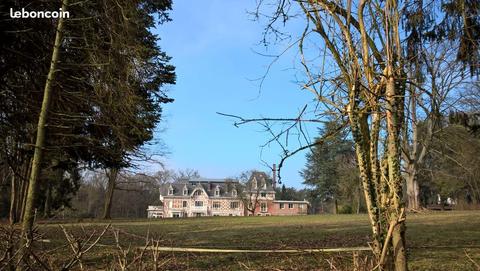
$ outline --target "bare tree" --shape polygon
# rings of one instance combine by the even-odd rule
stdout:
[[[248,170],[241,173],[240,174],[237,179],[240,181],[240,185],[237,188],[237,196],[242,203],[245,211],[245,215],[255,216],[257,210],[260,206],[261,189],[258,185],[258,183],[254,184],[251,178],[256,171],[257,170]]]
[[[409,77],[412,81],[408,88],[406,95],[406,105],[405,124],[403,127],[402,146],[403,169],[405,174],[407,193],[407,205],[410,210],[418,210],[420,207],[420,190],[418,180],[419,170],[429,150],[433,139],[442,129],[442,124],[443,118],[449,111],[454,109],[458,105],[454,96],[455,90],[461,90],[469,84],[465,80],[467,76],[465,71],[461,68],[462,64],[457,61],[454,56],[457,49],[454,43],[447,41],[430,43],[428,48],[424,48],[418,52],[425,67],[425,73],[419,78],[414,74],[419,67],[411,67],[409,70]]]
[[[405,92],[407,85],[405,66],[405,58],[401,43],[400,12],[401,8],[396,1],[361,1],[357,4],[350,1],[295,1],[307,23],[304,31],[298,40],[300,61],[307,76],[301,87],[314,95],[318,103],[311,112],[319,122],[328,115],[340,124],[337,130],[325,135],[315,142],[306,145],[292,152],[284,150],[284,159],[315,144],[322,144],[326,138],[349,125],[354,142],[357,161],[372,232],[372,246],[380,271],[394,265],[397,270],[407,270],[405,231],[405,213],[402,198],[401,150],[400,142],[405,112]],[[276,22],[288,19],[287,11],[291,8],[290,1],[278,1],[274,14],[270,18],[266,32],[270,31],[276,34],[274,26]],[[299,116],[291,120],[292,126],[297,126],[300,136],[306,136],[300,125],[305,118],[305,107]],[[283,135],[288,137],[291,127],[278,133],[272,133],[274,141]],[[308,53],[309,45],[315,49],[320,49],[320,53]],[[267,126],[268,131],[272,131],[271,126]],[[316,41],[312,44],[307,44],[312,40]],[[318,55],[323,56],[319,62]]]
[[[189,168],[185,169],[182,169],[178,170],[175,172],[173,172],[172,177],[175,182],[183,181],[186,180],[191,179],[200,178],[200,174],[199,174],[198,170],[197,170]]]
[[[248,119],[232,115],[237,119],[236,125],[252,122],[259,122],[272,137],[268,143],[277,142],[282,146],[283,156],[279,166],[280,170],[285,159],[301,151],[322,143],[332,134],[328,134],[311,144],[302,122],[319,123],[328,116],[340,124],[337,133],[349,125],[354,142],[357,161],[372,232],[372,249],[376,257],[379,269],[407,270],[405,231],[406,212],[402,194],[404,179],[401,169],[402,158],[409,159],[406,170],[411,178],[415,179],[417,164],[423,160],[423,152],[428,151],[428,139],[434,133],[439,116],[449,92],[461,84],[465,63],[475,70],[479,39],[473,39],[471,24],[478,24],[475,20],[465,22],[465,14],[478,15],[474,4],[452,5],[452,9],[447,12],[451,19],[432,26],[433,30],[427,27],[428,16],[416,7],[424,8],[424,2],[418,1],[334,0],[270,1],[259,1],[258,9],[253,13],[257,18],[263,16],[268,19],[263,35],[273,34],[276,42],[286,40],[295,42],[288,44],[287,49],[298,45],[299,56],[305,79],[300,82],[301,88],[313,94],[316,101],[314,108],[305,106],[295,118],[270,118]],[[452,34],[450,40],[459,41],[460,46],[455,47],[457,58],[441,59],[442,51],[435,51],[435,42],[444,39],[447,32]],[[305,29],[297,39],[279,31],[278,24],[284,24],[292,17],[305,19]],[[426,69],[428,76],[427,82],[420,82],[417,70],[412,70],[412,60],[423,58],[421,69]],[[304,145],[292,151],[285,147],[296,131],[295,139],[303,140]],[[430,131],[425,140],[419,140],[419,126],[425,123]],[[463,33],[450,33],[449,24],[457,26]],[[426,32],[430,30],[429,43],[418,37]],[[283,125],[280,131],[275,131],[271,122],[279,122]],[[462,69],[455,70],[456,60],[462,60]],[[468,48],[474,50],[471,58],[466,57]],[[418,116],[418,107],[424,109],[424,115]],[[262,7],[272,13],[261,12]],[[436,3],[428,1],[427,6]],[[429,53],[417,53],[424,50]],[[419,45],[423,50],[416,50]],[[415,190],[411,196],[415,198]]]
[[[244,185],[240,192],[237,194],[239,199],[242,201],[246,214],[247,215],[255,216],[257,210],[260,206],[260,189],[256,188],[256,189],[249,187],[247,186],[249,185]]]

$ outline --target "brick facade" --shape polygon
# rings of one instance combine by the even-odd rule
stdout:
[[[306,215],[308,210],[308,203],[304,201],[286,201],[280,200],[278,201],[274,201],[272,205],[272,213],[275,213],[275,215]]]

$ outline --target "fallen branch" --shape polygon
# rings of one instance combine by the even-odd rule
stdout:
[[[473,260],[467,252],[466,248],[464,251],[466,256],[469,260],[470,261],[476,266],[477,270],[480,270],[480,265],[474,260]]]
[[[145,249],[150,250],[170,252],[187,252],[210,253],[321,253],[342,252],[365,251],[371,251],[371,247],[356,247],[334,248],[329,248],[307,249],[282,249],[274,250],[276,249],[268,250],[260,249],[262,250],[237,249],[224,249],[202,248],[193,248],[171,247],[162,247],[150,246]]]
[[[379,262],[379,265],[383,266],[385,264],[386,258],[386,254],[388,250],[388,247],[390,240],[391,239],[394,227],[400,223],[401,222],[405,220],[404,215],[404,208],[402,208],[401,211],[400,215],[396,220],[392,220],[389,226],[389,227],[385,241],[383,247],[381,255]]]

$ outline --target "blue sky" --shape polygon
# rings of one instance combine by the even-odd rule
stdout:
[[[312,101],[313,97],[306,92],[301,90],[295,82],[295,51],[288,52],[273,65],[261,89],[258,81],[252,80],[262,76],[266,71],[271,58],[259,55],[255,51],[274,55],[285,48],[281,45],[266,48],[258,43],[262,39],[263,22],[252,21],[247,12],[254,9],[255,1],[234,0],[188,1],[176,0],[171,13],[172,21],[159,27],[155,31],[161,38],[160,45],[172,58],[171,63],[176,66],[177,84],[169,88],[169,96],[175,99],[175,102],[164,107],[164,120],[161,127],[167,129],[155,136],[166,143],[169,153],[164,159],[166,166],[171,169],[196,168],[202,176],[211,178],[234,177],[244,171],[252,169],[269,170],[262,164],[262,160],[270,164],[279,162],[281,153],[280,149],[275,143],[261,151],[261,146],[271,137],[257,124],[248,124],[237,128],[233,126],[233,120],[216,114],[220,112],[247,117],[294,117],[304,105]],[[298,172],[305,165],[305,153],[301,153],[287,161],[282,171],[282,179],[287,186],[302,187],[302,180]],[[311,126],[308,130],[315,137],[315,127]],[[290,147],[295,148],[295,143],[291,142]],[[152,145],[152,151],[159,147]]]

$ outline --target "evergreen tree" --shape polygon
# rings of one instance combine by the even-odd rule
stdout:
[[[358,197],[358,189],[360,185],[355,160],[355,154],[352,140],[347,139],[347,132],[343,130],[339,133],[335,133],[320,144],[314,145],[312,152],[306,154],[307,161],[304,169],[300,172],[305,184],[312,187],[312,192],[320,202],[330,201],[335,204],[335,208],[334,212],[336,212],[336,203],[339,201],[348,204],[352,204],[351,200]],[[320,130],[320,138],[339,128],[337,122],[328,122],[323,129]]]
[[[162,117],[162,105],[174,101],[165,94],[165,85],[175,83],[174,67],[169,64],[169,58],[157,44],[158,37],[150,31],[158,24],[169,20],[168,12],[171,8],[171,1],[142,0],[128,1],[95,0],[71,3],[67,9],[74,20],[66,20],[62,29],[63,40],[58,48],[58,59],[55,78],[51,82],[51,95],[46,117],[45,141],[42,147],[44,153],[38,164],[40,168],[38,194],[34,203],[34,208],[45,208],[48,215],[48,208],[62,206],[79,187],[73,182],[65,182],[79,167],[99,168],[119,168],[131,166],[132,156],[143,157],[142,146],[153,138],[154,129]],[[28,186],[37,129],[37,124],[43,97],[43,91],[50,64],[57,20],[41,19],[12,20],[6,12],[1,12],[1,20],[0,91],[0,142],[0,174],[8,177],[2,179],[2,185],[7,185],[9,190],[11,222],[22,220],[24,212],[24,200]],[[4,11],[20,9],[27,6],[33,10],[58,10],[62,1],[6,1],[0,3]],[[58,200],[59,205],[50,200]],[[70,188],[61,186],[69,184]]]

